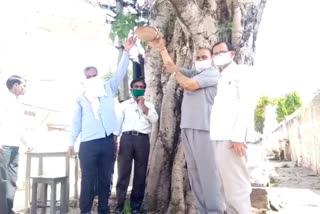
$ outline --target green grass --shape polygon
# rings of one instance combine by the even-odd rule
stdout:
[[[125,203],[124,210],[124,214],[131,214],[131,209],[130,204],[127,200]]]

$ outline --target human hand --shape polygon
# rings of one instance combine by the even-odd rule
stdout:
[[[140,106],[144,105],[145,98],[143,96],[139,96],[137,99],[137,101]]]
[[[245,156],[247,147],[246,143],[238,142],[231,141],[231,146],[234,150],[237,155],[240,156],[240,157]]]
[[[69,157],[74,157],[75,154],[74,150],[74,146],[69,146],[68,149],[68,153]]]
[[[137,99],[137,102],[139,106],[140,106],[142,110],[145,115],[149,115],[148,114],[149,109],[148,108],[145,104],[145,98],[143,96],[139,96]]]
[[[157,38],[151,41],[150,43],[152,47],[157,48],[161,51],[165,49],[166,49],[165,39],[164,41],[163,37],[158,37],[160,38]]]
[[[125,43],[124,47],[125,51],[128,51],[135,45],[136,39],[137,38],[131,37],[125,41]]]

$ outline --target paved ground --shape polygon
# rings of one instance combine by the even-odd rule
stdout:
[[[295,167],[293,163],[289,162],[270,161],[269,164],[270,186],[268,189],[269,198],[272,206],[279,211],[267,211],[268,214],[302,214],[300,213],[309,214],[320,214],[320,176],[313,173],[310,169],[302,167]],[[17,211],[23,211],[24,199],[24,190],[18,191],[16,196],[15,207]],[[78,209],[71,209],[70,214],[76,214],[80,213]]]
[[[320,176],[313,173],[310,169],[303,167],[296,167],[293,163],[289,162],[285,162],[271,161],[270,164],[271,165],[270,172],[270,180],[271,184],[268,192],[271,204],[279,210],[277,213],[282,214],[299,214],[303,213],[308,214],[320,214]]]

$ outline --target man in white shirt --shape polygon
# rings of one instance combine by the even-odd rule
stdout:
[[[216,67],[220,69],[221,76],[218,83],[217,95],[211,111],[210,126],[210,135],[216,147],[216,159],[217,167],[221,177],[227,210],[232,210],[239,214],[251,214],[251,210],[250,195],[251,191],[250,178],[247,166],[246,144],[247,132],[253,119],[253,114],[254,100],[250,94],[250,85],[249,80],[251,76],[251,67],[244,65],[237,65],[233,60],[235,53],[231,45],[225,42],[219,42],[213,46],[212,50],[213,54],[213,61]]]
[[[18,99],[20,95],[24,95],[25,91],[26,84],[24,79],[18,76],[12,76],[7,79],[6,85],[9,90],[9,93],[2,97],[6,99],[1,100],[0,119],[0,131],[1,135],[0,148],[0,209],[1,213],[13,214],[15,212],[12,210],[16,186],[17,176],[19,157],[19,148],[22,143],[26,144],[23,135],[24,130],[23,121],[23,111],[19,99]]]
[[[132,160],[134,160],[134,178],[130,201],[132,213],[135,214],[140,213],[141,206],[143,199],[145,187],[145,183],[148,160],[150,146],[149,141],[149,133],[151,132],[152,124],[158,120],[158,115],[153,104],[144,100],[144,95],[146,84],[144,79],[134,79],[130,85],[133,98],[121,103],[121,107],[119,115],[119,118],[121,126],[121,131],[122,135],[120,141],[120,146],[118,156],[118,179],[116,187],[117,203],[116,213],[123,213],[123,211],[127,190],[129,183],[132,165]]]

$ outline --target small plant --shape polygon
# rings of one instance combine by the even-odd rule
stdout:
[[[127,201],[126,200],[124,207],[124,214],[131,214],[131,210],[130,203]]]
[[[136,26],[142,26],[146,24],[146,22],[140,19],[142,19],[142,18],[135,14],[129,13],[125,14],[123,13],[119,13],[111,23],[111,31],[109,35],[110,39],[114,42],[116,38],[122,40],[127,38],[130,32],[132,32]]]
[[[219,40],[224,41],[231,41],[232,33],[232,20],[227,20],[226,22],[219,25],[216,34],[218,36]]]
[[[114,42],[116,37],[121,40],[126,39],[131,30],[132,32],[133,30],[136,25],[136,20],[135,22],[136,16],[136,15],[130,13],[126,14],[122,13],[119,13],[115,18],[111,25],[111,31],[109,36],[112,41]]]

